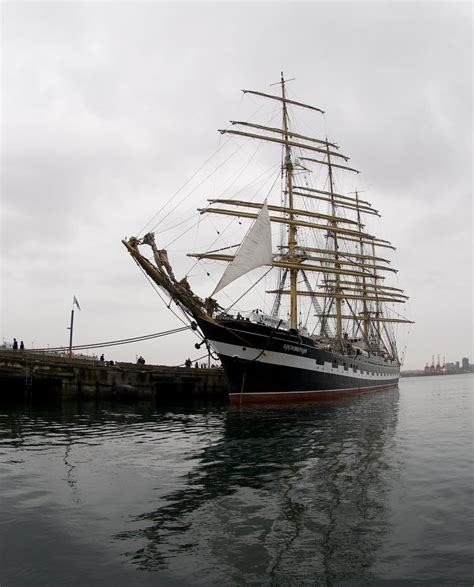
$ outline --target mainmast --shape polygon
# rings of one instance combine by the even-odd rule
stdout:
[[[367,299],[362,300],[363,304],[363,335],[367,345],[369,344],[369,317],[367,303]],[[361,221],[362,221],[359,200],[359,195],[356,189],[355,195],[357,210],[357,218],[359,225],[359,231],[362,232]],[[364,245],[363,240],[361,235],[359,246],[360,254],[362,258],[362,265],[364,262]],[[365,275],[362,279],[362,291],[364,298],[368,297],[367,296],[366,278]],[[373,256],[375,257],[375,253]]]
[[[286,178],[286,189],[288,196],[288,204],[289,212],[288,216],[290,221],[294,221],[294,215],[293,210],[294,206],[293,197],[293,165],[291,157],[291,149],[288,136],[289,123],[285,87],[285,82],[282,71],[281,76],[282,99],[283,109],[283,119],[284,143],[285,153],[284,166]],[[297,326],[298,298],[297,295],[297,281],[298,269],[290,269],[290,326],[296,330]],[[295,251],[297,244],[296,235],[297,231],[296,226],[293,222],[290,222],[288,232],[288,248],[290,257],[294,257]]]

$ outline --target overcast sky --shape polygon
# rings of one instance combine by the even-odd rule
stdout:
[[[361,171],[372,202],[383,213],[383,236],[396,245],[399,281],[410,297],[409,314],[416,324],[409,328],[405,368],[422,368],[434,353],[451,362],[467,356],[474,362],[472,336],[472,8],[470,2],[322,2],[208,3],[22,2],[2,3],[1,205],[2,209],[1,335],[5,340],[22,339],[28,347],[67,345],[72,296],[76,295],[83,310],[77,314],[74,342],[80,344],[138,336],[182,325],[164,306],[121,244],[122,237],[136,234],[218,147],[220,129],[241,110],[241,88],[267,91],[283,69],[287,77],[296,78],[291,87],[293,97],[325,108],[328,132],[351,156],[351,163]],[[186,333],[148,343],[105,350],[106,358],[134,361],[140,353],[150,362],[174,365],[197,356],[192,334]],[[405,337],[398,343],[403,352]]]

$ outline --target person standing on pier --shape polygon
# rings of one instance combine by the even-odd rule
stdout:
[[[13,339],[13,344],[12,346],[13,350],[18,350],[18,343],[16,338]]]
[[[24,350],[25,349],[24,344],[24,342],[22,341],[20,341],[20,350]]]

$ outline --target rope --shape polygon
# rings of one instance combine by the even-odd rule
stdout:
[[[194,365],[197,361],[198,362],[203,359],[207,359],[209,355],[209,353],[206,353],[206,354],[192,360],[190,359],[193,366],[192,368],[195,368]],[[175,367],[183,367],[187,364],[184,362],[180,364]],[[211,352],[211,357],[216,360],[220,360],[218,358],[216,359]]]
[[[189,325],[175,312],[172,310],[171,306],[172,298],[168,304],[162,296],[155,283],[148,275],[135,258],[134,260],[137,265],[147,280],[161,300],[165,305],[171,312],[181,323],[185,325],[186,328],[189,328],[191,324],[191,320],[188,315],[184,312],[182,308],[178,304],[178,307],[184,315],[189,323]]]
[[[120,339],[112,341],[106,341],[106,342],[77,345],[70,347],[74,350],[82,350],[98,348],[115,346],[148,340],[185,331],[191,328],[190,326],[186,326],[162,332],[139,336],[126,339]],[[61,346],[63,347],[54,347],[35,349],[31,349],[31,352],[54,351],[60,351],[65,349],[67,347]]]
[[[157,221],[151,229],[151,231],[155,230],[163,221],[179,207],[182,203],[214,174],[216,170],[213,170],[200,182],[178,202],[174,206],[174,207],[165,214],[161,220]],[[225,160],[217,167],[217,169],[225,164],[229,160],[240,150],[244,147],[240,146]],[[163,210],[162,208],[153,218],[142,230],[139,234],[143,232],[145,227],[147,227]],[[168,204],[177,195],[182,188],[181,188],[168,200]],[[183,185],[183,187],[193,179],[191,178]],[[200,171],[205,165],[204,163],[198,171]],[[210,159],[215,155],[214,154]]]
[[[163,212],[167,205],[171,203],[174,199],[184,188],[213,158],[219,151],[220,146],[201,166],[185,183],[181,185],[181,186],[168,200],[164,207],[157,211],[153,217],[142,227],[138,234],[143,233],[147,228],[159,215],[159,214]],[[166,218],[169,214],[168,212],[160,222]]]
[[[254,283],[237,299],[224,311],[227,312],[234,306],[246,295],[264,278],[265,278],[272,269],[272,267],[271,267]]]

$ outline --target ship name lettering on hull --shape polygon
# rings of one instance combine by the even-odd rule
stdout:
[[[308,349],[289,344],[284,344],[284,350],[289,351],[297,352],[303,355],[307,354],[307,350]]]

